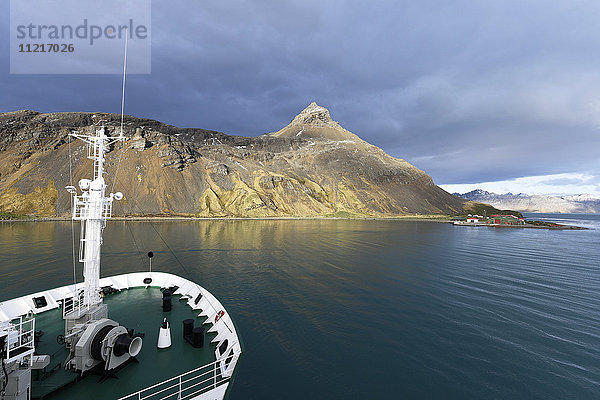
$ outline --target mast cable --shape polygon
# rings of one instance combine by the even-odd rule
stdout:
[[[120,132],[120,137],[123,138],[124,114],[125,89],[126,77],[127,46],[128,42],[127,27],[126,30],[125,40],[124,57],[123,70],[122,89],[121,115]],[[121,151],[120,151],[114,178],[113,181],[110,192],[113,192],[121,161],[125,145],[126,144],[122,143]]]
[[[176,254],[168,244],[164,238],[156,228],[154,223],[150,220],[147,221],[153,229],[175,259],[184,273],[187,275],[185,276],[191,278],[193,277],[188,270],[177,256]],[[140,250],[136,242],[132,231],[130,227],[128,226],[133,239],[135,245],[138,251],[138,253],[142,259],[142,263],[145,267],[145,263]],[[134,202],[133,206],[140,215],[142,215],[141,209]],[[119,204],[124,215],[124,208]],[[127,221],[125,221],[127,225]]]
[[[192,276],[181,261],[179,259],[175,253],[168,244],[156,228],[154,223],[151,222],[153,221],[149,221],[151,226],[157,234],[161,239],[162,241],[169,250],[180,266],[182,270],[183,270],[187,277],[191,278]]]
[[[158,231],[155,226],[155,224],[151,221],[149,221],[151,226],[171,253],[178,263],[179,265],[186,275],[186,276],[191,278],[192,276],[188,270],[186,269],[184,265],[179,259],[175,253],[171,248],[166,241]],[[166,174],[163,168],[161,168],[162,175],[164,175],[166,179],[167,178]],[[147,160],[148,159],[147,153],[146,155],[145,154]],[[148,161],[149,164],[149,159]]]
[[[120,135],[122,138],[123,134],[123,125],[124,121],[123,117],[124,111],[125,87],[126,73],[127,49],[128,39],[127,33],[127,29],[126,27],[125,44],[124,57],[123,70],[122,91],[121,117],[121,124]]]
[[[71,220],[72,251],[73,273],[73,282],[76,286],[76,263],[75,246],[74,223],[73,217]],[[69,153],[69,174],[70,186],[73,186],[72,171],[72,164],[71,139],[68,143]],[[70,196],[71,206],[71,211],[74,207],[74,194],[69,192]]]
[[[124,223],[127,227],[132,239],[137,251],[139,258],[140,256],[141,264],[145,266],[145,263],[144,258],[135,238],[135,236],[131,228],[131,224],[126,220],[124,218]],[[117,203],[121,209],[122,214],[125,215],[125,213],[123,207],[120,202],[118,203]]]
[[[121,139],[123,137],[124,115],[125,88],[126,80],[127,44],[128,46],[127,33],[125,36],[124,60],[123,67],[122,92],[121,112],[120,135]],[[160,233],[156,228],[153,222],[149,221],[151,226],[164,244],[169,250],[181,268],[187,276],[191,277],[191,275]],[[114,178],[111,188],[111,192],[113,192],[115,184],[117,181],[118,172],[125,147],[123,143],[121,149],[119,156]],[[142,260],[142,264],[145,265],[141,252],[129,224],[125,221],[126,225],[127,225],[139,255]],[[74,245],[74,238],[73,241],[73,260],[75,260]],[[134,207],[140,211],[136,203]],[[124,214],[124,208],[119,204]],[[75,269],[74,271],[74,278],[75,276]]]
[[[124,221],[126,226],[127,226],[133,241],[136,248],[141,261],[143,266],[145,266],[144,258],[138,245],[136,239],[135,241],[135,236],[131,228],[131,224],[126,221]]]
[[[192,276],[190,273],[184,265],[179,259],[175,253],[171,248],[166,241],[158,231],[155,226],[155,224],[151,221],[149,221],[151,226],[171,253],[178,263],[179,265],[186,275],[186,277],[192,278]],[[162,175],[166,175],[164,170],[165,169],[161,168]],[[147,154],[146,157],[147,159]]]

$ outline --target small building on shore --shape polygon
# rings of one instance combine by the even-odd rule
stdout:
[[[479,215],[469,215],[466,220],[467,223],[478,223],[484,219],[484,217]]]
[[[483,222],[487,224],[498,225],[524,225],[525,223],[524,219],[513,215],[493,215]]]

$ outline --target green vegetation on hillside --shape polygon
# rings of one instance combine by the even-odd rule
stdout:
[[[462,212],[465,200],[450,194],[433,184],[431,177],[405,160],[395,158],[343,128],[333,120],[325,108],[313,103],[300,113],[291,124],[274,134],[251,137],[232,136],[209,130],[173,127],[156,121],[125,116],[123,134],[132,140],[126,144],[115,144],[114,149],[106,157],[107,172],[113,180],[118,165],[120,169],[116,188],[124,191],[131,201],[120,201],[113,211],[115,215],[147,215],[255,218],[282,217],[385,218],[457,213]],[[91,173],[91,162],[85,157],[72,157],[85,149],[79,140],[68,146],[72,139],[67,135],[74,130],[88,134],[95,133],[94,119],[102,118],[109,135],[120,134],[121,115],[99,113],[63,113],[41,114],[29,111],[0,114],[0,177],[0,212],[46,217],[67,216],[71,208],[70,196],[63,188],[72,184],[69,176],[84,177]]]
[[[364,218],[368,216],[361,215],[354,213],[346,211],[337,211],[334,213],[326,214],[325,217],[330,218]]]
[[[0,212],[0,220],[12,220],[25,219],[30,218],[29,216],[25,215],[7,212]]]
[[[490,216],[493,215],[513,215],[523,219],[522,213],[512,210],[501,210],[494,207],[488,204],[481,203],[477,202],[470,201],[464,204],[464,208],[465,214],[480,215]]]

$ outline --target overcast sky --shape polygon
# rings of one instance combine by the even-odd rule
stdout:
[[[405,159],[430,174],[437,184],[464,190],[499,181],[508,192],[600,193],[600,1],[483,1],[437,1],[269,0],[193,1],[152,1],[152,74],[128,76],[125,113],[150,118],[182,127],[198,127],[251,137],[280,129],[313,100],[326,107],[341,125],[394,156]],[[42,112],[69,111],[120,112],[121,80],[120,75],[11,75],[9,71],[9,1],[3,0],[0,7],[0,81],[0,111],[31,109]],[[549,182],[544,189],[532,183]]]

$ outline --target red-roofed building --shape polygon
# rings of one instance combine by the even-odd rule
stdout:
[[[484,222],[488,224],[499,225],[524,225],[525,223],[524,219],[517,217],[513,215],[493,215],[488,218],[488,220]]]

